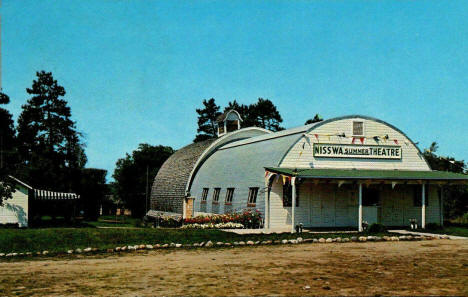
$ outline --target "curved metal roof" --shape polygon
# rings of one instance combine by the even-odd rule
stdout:
[[[188,178],[194,166],[198,159],[202,154],[216,139],[210,139],[188,145],[178,150],[166,160],[158,172],[153,183],[151,193],[151,209],[182,213],[183,201],[185,195],[185,190]]]
[[[271,133],[271,131],[256,127],[250,127],[231,132],[217,138],[191,144],[180,149],[168,158],[158,172],[154,180],[151,192],[151,209],[171,212],[182,213],[183,207],[183,200],[190,188],[191,181],[193,176],[204,161],[219,148],[229,143],[252,137],[256,137],[259,135]]]
[[[216,175],[218,179],[239,180],[245,177],[246,172],[257,172],[261,174],[265,166],[278,167],[293,146],[301,139],[303,135],[325,124],[335,121],[351,118],[364,118],[382,123],[401,133],[419,150],[415,144],[402,131],[390,124],[378,119],[366,116],[356,115],[348,115],[273,133],[264,129],[253,127],[241,129],[227,134],[218,138],[189,145],[177,151],[164,163],[154,181],[151,195],[152,209],[182,213],[183,200],[187,192],[191,190],[192,184],[199,184],[201,180],[208,179],[207,173],[211,176]],[[242,160],[243,170],[235,170],[231,164],[238,164],[237,160]],[[270,141],[267,146],[261,142]]]
[[[232,143],[225,146],[222,148],[229,148],[237,146],[249,144],[251,143],[264,141],[272,139],[277,138],[288,136],[296,134],[300,134],[304,133],[308,131],[313,127],[319,123],[312,123],[314,124],[310,124],[306,125],[279,131],[277,132],[272,132],[269,134],[259,136],[250,138]]]

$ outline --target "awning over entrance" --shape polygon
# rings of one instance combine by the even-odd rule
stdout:
[[[302,178],[323,179],[367,180],[369,180],[409,181],[410,180],[417,181],[419,180],[423,181],[446,182],[468,183],[468,175],[464,174],[440,171],[418,171],[396,170],[371,170],[349,169],[318,169],[312,168],[308,169],[294,168],[283,168],[265,167],[266,171],[283,175]]]
[[[36,200],[75,200],[80,199],[80,196],[74,193],[67,193],[57,192],[42,190],[33,189],[33,198]]]
[[[421,188],[421,207],[421,227],[425,229],[426,221],[426,189],[428,184],[437,184],[442,187],[446,185],[468,184],[468,175],[466,174],[438,171],[421,171],[399,170],[373,170],[343,169],[289,168],[265,167],[266,172],[265,177],[265,183],[269,185],[273,181],[272,177],[276,174],[288,177],[283,179],[283,185],[285,180],[290,182],[292,199],[291,206],[291,227],[293,233],[295,226],[296,190],[296,184],[298,179],[305,179],[314,180],[315,183],[336,183],[340,188],[344,183],[349,183],[357,185],[358,193],[358,230],[363,231],[363,185],[378,184],[391,184],[393,189],[398,184],[419,184]],[[265,200],[265,209],[266,227],[270,228],[270,190]],[[440,205],[443,205],[443,191],[440,191]],[[441,223],[444,219],[441,215]]]

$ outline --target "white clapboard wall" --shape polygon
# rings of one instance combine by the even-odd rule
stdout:
[[[292,168],[330,168],[383,169],[416,170],[431,170],[417,148],[403,133],[382,122],[365,118],[361,118],[355,117],[329,122],[323,125],[319,125],[301,138],[289,151],[281,163],[279,167]],[[365,145],[396,145],[401,146],[402,152],[401,160],[377,159],[330,158],[315,158],[313,154],[313,143],[352,144],[353,126],[353,121],[362,121],[364,124]],[[385,141],[382,137],[378,142],[371,137],[388,135],[389,139]],[[355,144],[360,145],[359,136],[356,135]],[[341,137],[336,135],[344,133],[347,137]],[[398,144],[393,141],[396,139]]]

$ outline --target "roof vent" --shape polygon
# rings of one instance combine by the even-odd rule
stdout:
[[[227,133],[235,131],[240,129],[241,125],[242,119],[240,115],[236,110],[232,109],[227,111],[223,114],[218,117],[216,121],[217,123],[217,131],[218,137],[219,137],[226,134]]]

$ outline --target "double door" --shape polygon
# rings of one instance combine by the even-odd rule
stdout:
[[[357,226],[358,209],[357,208],[357,192],[352,190],[352,185],[344,185],[339,188],[336,184],[310,185],[310,220],[309,220],[311,227],[348,227]]]

